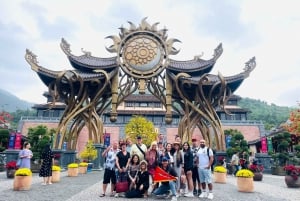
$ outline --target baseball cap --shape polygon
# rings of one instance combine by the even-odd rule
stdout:
[[[192,138],[192,142],[194,142],[198,140],[196,138]]]
[[[137,139],[142,139],[141,136],[140,137],[138,134]]]
[[[162,160],[163,161],[167,161],[170,160],[166,157],[163,157]]]

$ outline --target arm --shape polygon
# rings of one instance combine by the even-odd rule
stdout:
[[[102,157],[106,157],[109,150],[110,150],[111,146],[107,147],[104,151],[103,150]]]

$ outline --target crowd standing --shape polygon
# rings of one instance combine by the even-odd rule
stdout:
[[[151,195],[164,198],[170,197],[172,201],[176,201],[178,197],[182,196],[189,197],[199,196],[199,198],[204,198],[213,199],[213,194],[212,175],[211,168],[213,164],[214,153],[211,148],[207,148],[205,140],[192,139],[191,146],[188,141],[181,143],[181,139],[178,135],[172,143],[165,140],[163,135],[159,134],[156,140],[152,142],[149,148],[144,144],[141,136],[137,136],[135,145],[130,138],[125,141],[116,141],[106,148],[102,155],[105,159],[105,166],[102,190],[100,197],[109,196],[116,197],[123,196],[129,198],[145,198]],[[162,171],[173,178],[172,180],[168,179],[156,182],[153,177],[156,171],[156,167],[160,167]],[[111,192],[107,194],[106,190],[109,183],[111,186]]]

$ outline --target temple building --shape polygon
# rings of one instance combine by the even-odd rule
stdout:
[[[207,60],[201,58],[201,56],[196,56],[191,60],[180,61],[170,57],[180,52],[172,45],[180,41],[174,38],[168,38],[167,29],[158,27],[159,23],[149,24],[145,17],[138,26],[129,21],[129,28],[122,26],[118,35],[113,35],[106,37],[113,40],[113,45],[105,48],[115,56],[105,58],[92,56],[91,52],[85,51],[79,56],[72,54],[69,43],[63,38],[60,45],[74,70],[54,71],[38,64],[37,56],[27,49],[25,59],[48,88],[48,108],[52,109],[41,111],[42,105],[35,106],[38,110],[38,116],[43,116],[47,114],[59,117],[57,132],[61,137],[56,136],[54,147],[61,148],[65,138],[68,143],[68,149],[77,149],[82,139],[91,139],[97,143],[103,143],[105,133],[111,133],[111,140],[117,139],[124,136],[124,126],[133,115],[142,114],[154,123],[156,131],[166,135],[167,140],[173,141],[173,137],[177,134],[185,141],[189,141],[192,137],[203,138],[212,146],[219,150],[225,150],[224,128],[228,125],[221,122],[234,120],[247,121],[247,112],[236,106],[237,100],[233,94],[256,66],[255,57],[251,58],[240,73],[226,77],[221,74],[215,75],[210,73],[223,51],[222,43],[217,46],[211,58]],[[234,111],[234,114],[230,114],[229,110]]]

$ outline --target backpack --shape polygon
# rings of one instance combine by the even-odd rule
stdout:
[[[211,165],[211,169],[213,170],[213,168],[216,162],[215,157],[215,152],[216,151],[212,150],[213,154],[213,161]],[[207,153],[208,159],[210,157],[209,154],[209,149],[211,148],[207,148]]]

